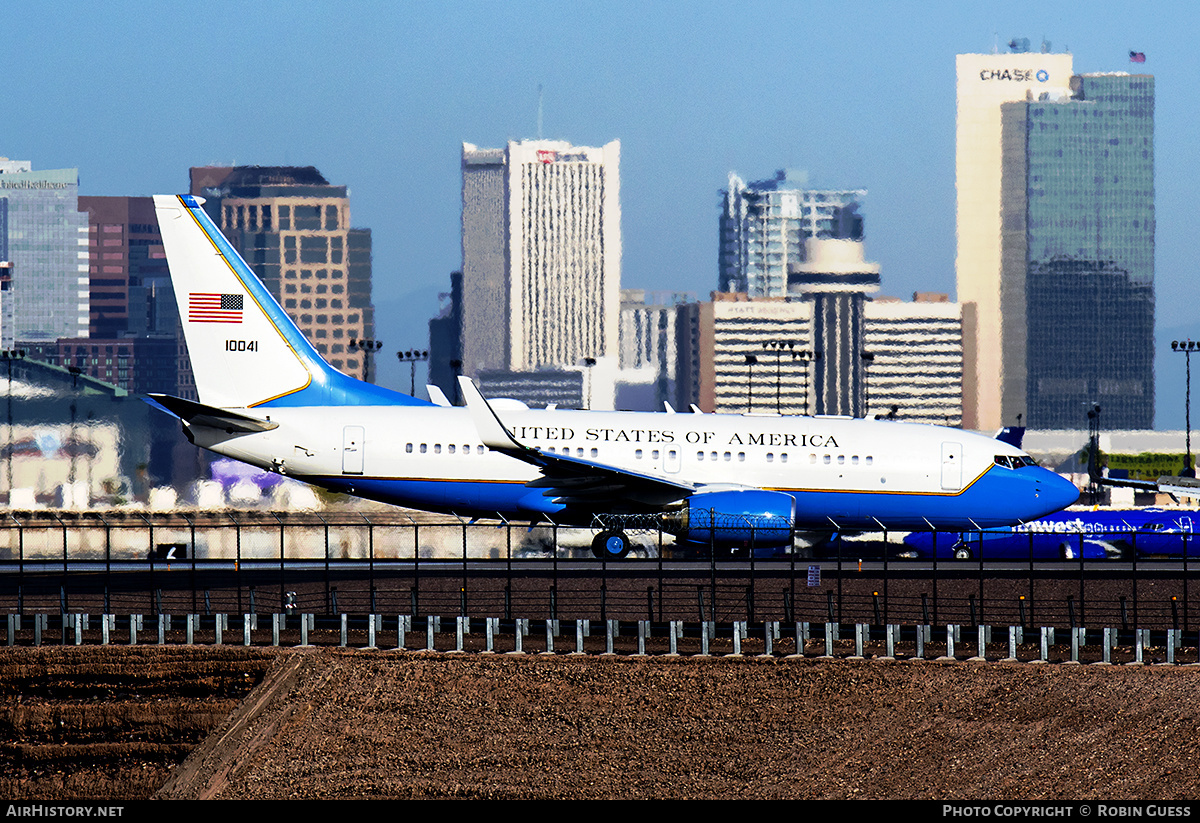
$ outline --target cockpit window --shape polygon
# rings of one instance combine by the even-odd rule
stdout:
[[[994,460],[996,465],[1012,469],[1016,469],[1025,466],[1035,466],[1036,462],[1030,457],[1026,455],[1015,456],[1005,455],[995,455]]]

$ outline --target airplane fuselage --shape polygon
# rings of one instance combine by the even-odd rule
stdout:
[[[528,446],[639,473],[693,483],[699,491],[746,488],[782,491],[797,497],[796,525],[813,528],[974,528],[1008,524],[1040,516],[1063,506],[1061,495],[1046,494],[1058,477],[1038,467],[998,465],[996,455],[1022,455],[1011,446],[961,430],[894,422],[837,418],[508,409],[498,413],[513,436]],[[466,409],[430,406],[264,407],[253,411],[279,425],[270,431],[232,436],[215,428],[193,427],[196,443],[222,454],[331,489],[406,506],[473,516],[501,515],[512,518],[562,514],[562,504],[525,484],[540,476],[536,468],[483,445]]]

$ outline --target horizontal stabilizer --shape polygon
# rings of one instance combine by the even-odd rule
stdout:
[[[237,412],[213,407],[169,395],[159,394],[149,394],[150,402],[183,421],[189,425],[223,430],[229,433],[255,433],[267,431],[277,428],[277,423]]]

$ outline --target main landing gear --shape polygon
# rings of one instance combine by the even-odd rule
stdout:
[[[593,555],[597,558],[603,560],[618,560],[624,558],[630,550],[630,543],[626,534],[619,530],[605,530],[597,534],[593,539],[591,547]]]

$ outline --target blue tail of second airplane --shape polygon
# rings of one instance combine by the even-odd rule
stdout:
[[[330,367],[294,324],[202,208],[203,199],[194,196],[156,195],[154,200],[184,334],[201,403],[218,408],[342,405],[427,405],[426,401],[356,380]]]

